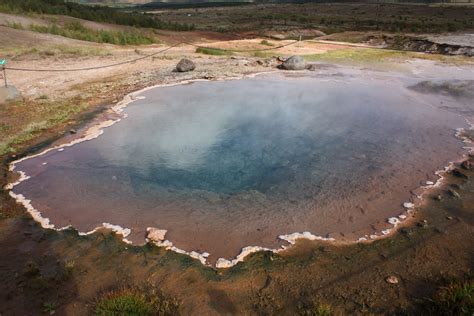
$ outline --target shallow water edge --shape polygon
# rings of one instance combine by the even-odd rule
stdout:
[[[288,242],[288,245],[281,246],[281,248],[273,249],[256,246],[249,246],[242,248],[241,253],[231,260],[223,258],[217,259],[216,268],[226,268],[231,267],[244,260],[246,256],[252,253],[262,251],[270,251],[276,253],[283,251],[295,244],[298,239],[318,240],[329,242],[344,244],[349,244],[363,242],[368,242],[389,236],[395,232],[400,225],[407,224],[414,218],[415,207],[423,202],[423,197],[428,190],[433,187],[440,187],[443,183],[444,175],[452,169],[457,161],[452,161],[444,169],[434,172],[440,178],[434,183],[427,183],[427,185],[421,187],[422,193],[418,195],[415,202],[405,202],[403,205],[407,213],[395,217],[391,217],[386,220],[392,227],[370,235],[364,235],[353,241],[338,241],[333,238],[327,238],[315,235],[310,232],[297,232],[278,236],[278,239]],[[254,77],[260,74],[271,73],[272,72],[258,73],[232,78],[218,78],[213,80],[201,79],[186,80],[176,83],[157,85],[145,88],[141,90],[126,95],[123,100],[119,102],[107,111],[120,117],[114,120],[106,120],[97,124],[88,127],[84,135],[68,143],[55,146],[44,150],[40,153],[24,157],[9,164],[9,171],[15,172],[16,164],[28,159],[42,155],[53,150],[62,151],[65,147],[69,147],[78,143],[94,139],[98,137],[103,133],[105,128],[109,127],[127,116],[122,112],[127,105],[140,98],[139,94],[151,89],[162,87],[181,85],[201,81],[230,80],[235,80]],[[25,207],[34,220],[40,223],[42,227],[48,229],[63,230],[71,228],[71,226],[57,228],[52,224],[48,218],[43,217],[41,213],[32,206],[31,201],[27,199],[21,194],[17,194],[13,192],[13,188],[20,183],[30,178],[26,173],[19,171],[20,175],[18,180],[6,185],[4,189],[9,190],[10,196]],[[195,251],[186,251],[173,246],[172,242],[168,240],[156,242],[146,240],[156,245],[178,253],[185,254],[199,260],[202,264],[210,265],[206,259],[209,253],[199,253]],[[131,233],[131,229],[108,223],[103,223],[102,225],[88,232],[77,232],[81,235],[93,234],[98,230],[103,228],[111,230],[121,235],[124,242],[131,243],[126,237]],[[456,132],[455,136],[461,139],[467,144],[471,141],[462,135],[466,129],[460,127]],[[467,154],[472,151],[472,147],[463,147],[468,150]],[[474,128],[472,124],[468,122],[470,130]]]

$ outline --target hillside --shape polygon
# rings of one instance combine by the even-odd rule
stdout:
[[[155,16],[144,13],[136,12],[123,12],[119,10],[105,6],[89,6],[71,2],[67,2],[63,0],[3,0],[0,4],[0,12],[16,14],[29,14],[34,13],[41,14],[64,15],[97,22],[101,22],[147,28],[182,30],[189,30],[193,27],[184,23],[179,23],[175,22],[171,23],[161,21]]]

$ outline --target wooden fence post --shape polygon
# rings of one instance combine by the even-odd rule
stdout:
[[[8,87],[7,81],[6,72],[5,66],[1,67],[3,68],[3,74],[5,87]]]

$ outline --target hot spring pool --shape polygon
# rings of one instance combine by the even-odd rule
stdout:
[[[212,82],[202,82],[150,89],[140,95],[145,98],[132,102],[125,110],[127,117],[107,129],[97,138],[21,161],[15,167],[31,177],[14,187],[13,191],[30,199],[33,207],[58,228],[71,225],[81,231],[89,231],[105,222],[130,228],[132,232],[128,239],[138,243],[143,243],[147,226],[168,230],[166,238],[180,249],[211,253],[210,262],[220,257],[231,258],[237,255],[241,248],[249,245],[275,248],[286,243],[278,239],[279,235],[305,231],[342,240],[356,240],[360,237],[388,227],[387,218],[404,213],[403,203],[413,199],[412,191],[429,180],[436,181],[434,172],[461,155],[463,143],[454,136],[455,128],[466,126],[464,118],[439,106],[440,97],[416,92],[406,87],[419,79],[368,72],[351,72],[328,75],[305,73],[300,75],[268,74],[247,79]]]

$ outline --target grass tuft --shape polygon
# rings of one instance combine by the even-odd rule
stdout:
[[[196,49],[196,53],[204,54],[209,55],[223,56],[226,55],[233,55],[233,53],[228,51],[216,48],[200,47]]]
[[[58,126],[65,123],[79,113],[88,108],[88,104],[79,100],[68,102],[45,99],[29,100],[8,103],[0,108],[0,125],[2,129],[8,129],[8,134],[0,138],[0,156],[16,151],[17,147],[39,136],[42,131]],[[16,124],[14,125],[8,124],[8,118],[15,118]],[[4,123],[3,119],[7,120]]]
[[[333,315],[333,312],[331,306],[327,304],[321,303],[317,301],[314,301],[309,304],[302,304],[298,306],[298,314],[302,316],[329,316]]]
[[[113,290],[105,293],[98,298],[96,302],[94,311],[95,315],[106,316],[120,315],[127,316],[166,315],[178,315],[178,304],[176,300],[166,297],[159,291],[154,288],[143,289],[135,287],[125,287],[117,290]]]
[[[474,315],[474,281],[471,277],[459,280],[454,280],[443,286],[439,287],[437,291],[428,307],[429,313],[433,315],[465,315],[467,316]]]
[[[260,43],[261,45],[268,46],[273,46],[275,45],[266,40],[262,40]]]

